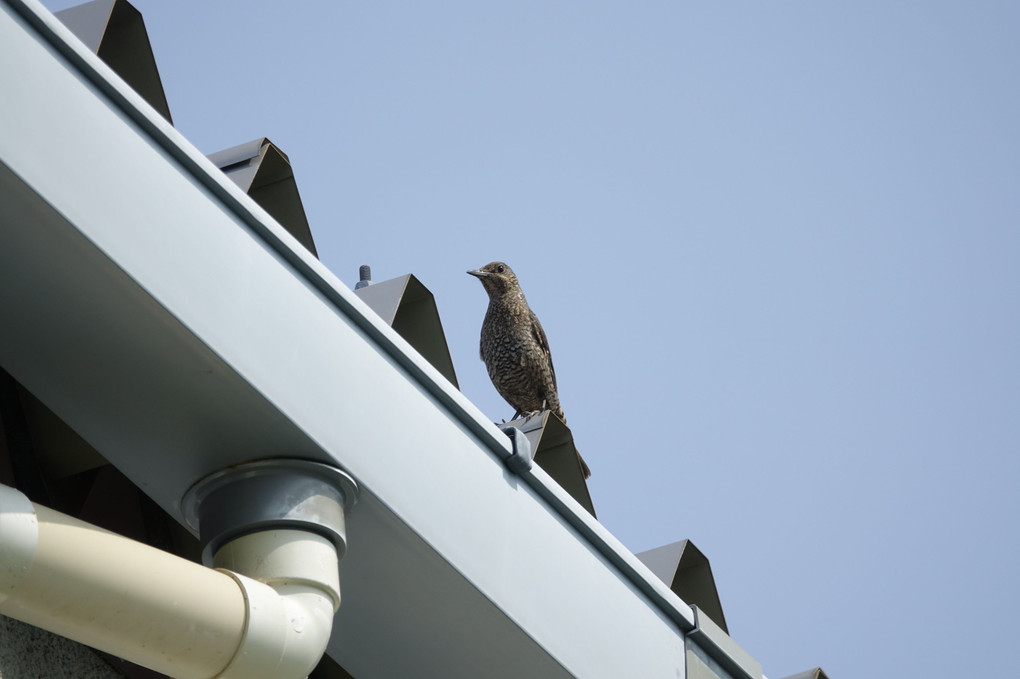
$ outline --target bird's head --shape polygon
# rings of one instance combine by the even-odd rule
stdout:
[[[468,274],[478,277],[490,298],[502,295],[512,291],[520,289],[517,277],[508,265],[502,262],[496,261],[488,264],[477,270],[467,270]]]

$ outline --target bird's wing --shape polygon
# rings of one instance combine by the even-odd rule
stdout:
[[[530,314],[532,335],[541,349],[549,365],[554,388],[558,388],[550,349],[546,334],[538,318],[533,311]]]

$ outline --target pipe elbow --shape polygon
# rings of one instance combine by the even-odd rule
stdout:
[[[313,587],[294,585],[283,586],[278,589],[236,573],[227,572],[237,582],[244,594],[247,610],[245,633],[237,652],[227,667],[218,675],[217,679],[276,679],[282,677],[304,678],[310,674],[324,653],[330,637],[334,613],[331,599],[325,592]]]
[[[332,601],[320,590],[308,587],[288,586],[280,591],[287,626],[285,639],[286,645],[286,657],[291,658],[296,677],[307,677],[315,668],[325,651],[330,639],[335,612],[332,606]]]
[[[233,659],[220,675],[220,679],[251,679],[307,676],[314,668],[325,651],[331,634],[333,619],[340,602],[338,559],[335,547],[329,540],[318,535],[298,530],[275,530],[245,535],[223,546],[215,555],[214,565],[236,581],[244,594],[247,612],[244,637]]]
[[[338,546],[329,536],[297,528],[264,529],[229,540],[216,551],[212,570],[32,503],[18,490],[0,485],[0,612],[172,676],[197,679],[214,676],[224,679],[302,679],[312,672],[325,651],[340,602]]]

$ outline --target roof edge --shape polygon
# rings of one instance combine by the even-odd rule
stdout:
[[[380,319],[292,236],[247,196],[138,94],[126,84],[97,56],[89,52],[73,33],[36,0],[2,0],[20,17],[148,136],[201,185],[242,221],[314,289],[342,313],[442,405],[486,447],[504,461],[512,455],[509,439],[415,351]],[[623,575],[658,610],[685,632],[695,630],[695,616],[691,608],[671,591],[642,563],[542,470],[536,466],[520,477],[585,540]]]

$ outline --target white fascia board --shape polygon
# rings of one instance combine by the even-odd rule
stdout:
[[[242,461],[267,456],[298,456],[330,462],[350,471],[373,500],[364,504],[379,531],[395,520],[452,573],[449,596],[462,581],[509,619],[565,672],[577,676],[683,676],[684,632],[695,627],[691,611],[537,467],[524,476],[512,475],[500,461],[511,453],[507,438],[338,280],[81,44],[38,3],[3,0],[0,22],[0,207],[6,214],[0,233],[0,315],[10,323],[0,337],[0,362],[169,512],[180,518],[180,496],[202,475]],[[360,586],[372,588],[371,534],[358,541],[358,508],[350,516],[350,568],[360,567]],[[353,653],[342,635],[330,646],[337,654]],[[356,634],[357,621],[344,625],[342,605],[338,628]],[[373,597],[386,596],[385,583],[376,583]],[[442,628],[430,632],[442,649]]]

